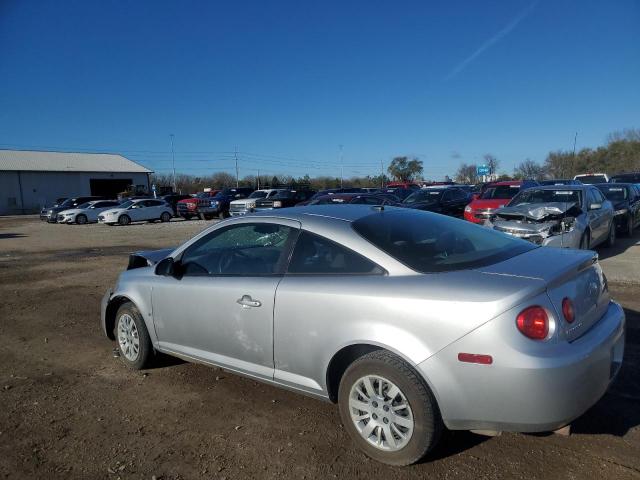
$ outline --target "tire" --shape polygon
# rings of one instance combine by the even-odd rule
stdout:
[[[208,216],[203,213],[198,213],[198,215],[197,215],[200,220],[205,220],[209,219],[206,217]]]
[[[612,220],[609,231],[607,239],[605,245],[608,248],[614,247],[616,242],[616,227],[615,222],[616,221]]]
[[[633,236],[634,227],[634,223],[633,218],[630,214],[627,218],[627,225],[625,230],[625,234],[629,237]]]
[[[135,305],[129,301],[120,306],[116,314],[115,330],[114,333],[120,353],[120,357],[125,364],[130,368],[136,370],[142,369],[150,365],[153,358],[153,349],[149,335],[144,320]]]
[[[229,217],[230,217],[230,213],[228,211],[224,210],[220,212],[218,216],[219,216],[219,219],[225,219]]]
[[[192,216],[190,215],[182,215],[182,216],[186,221],[191,220]]]
[[[581,237],[579,249],[584,250],[589,250],[590,244],[590,235],[588,231],[586,231]]]
[[[172,216],[171,214],[167,212],[163,212],[160,217],[160,221],[164,223],[165,223],[170,221]]]
[[[77,224],[82,225],[87,224],[88,222],[86,215],[82,214],[78,214],[75,220]]]
[[[129,216],[125,214],[122,214],[118,219],[118,224],[124,226],[129,225],[131,222],[131,220]]]
[[[426,455],[438,442],[443,428],[441,417],[434,396],[425,382],[414,369],[396,355],[383,350],[377,350],[357,359],[346,370],[341,380],[338,395],[339,409],[343,425],[359,448],[370,457],[382,463],[399,466],[409,465],[418,461]],[[389,399],[387,394],[392,389],[398,388],[394,398]],[[382,395],[376,393],[382,382]],[[362,436],[371,430],[368,439]],[[409,408],[397,408],[403,404]],[[399,433],[408,437],[403,440]],[[355,404],[366,409],[360,410]]]

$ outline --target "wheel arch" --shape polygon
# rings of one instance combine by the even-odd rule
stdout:
[[[326,372],[326,388],[329,399],[332,403],[337,403],[338,397],[338,392],[341,379],[348,367],[357,359],[365,355],[374,351],[386,351],[400,358],[419,373],[415,363],[400,352],[393,348],[376,342],[368,342],[364,341],[350,344],[342,347],[333,355],[327,365]],[[419,374],[428,385],[429,383],[423,375]]]
[[[105,315],[105,322],[104,329],[106,334],[108,338],[115,341],[116,339],[114,332],[115,327],[116,315],[117,312],[120,307],[121,306],[126,303],[131,303],[139,309],[136,304],[132,299],[127,296],[123,295],[117,295],[110,299],[107,305]]]

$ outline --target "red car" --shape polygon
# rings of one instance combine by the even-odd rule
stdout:
[[[422,187],[418,184],[413,182],[391,182],[387,184],[386,188],[398,188],[417,189]]]
[[[497,209],[504,206],[521,190],[529,188],[538,185],[537,181],[526,180],[522,181],[511,181],[495,182],[487,185],[480,197],[474,200],[464,208],[464,218],[469,221],[478,224],[483,224],[488,217]]]
[[[192,218],[198,216],[198,204],[201,199],[208,199],[214,197],[221,190],[210,190],[212,191],[202,192],[198,193],[196,196],[181,200],[177,204],[177,215],[187,220]]]

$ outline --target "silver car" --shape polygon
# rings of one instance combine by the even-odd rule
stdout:
[[[622,308],[610,299],[607,283],[594,252],[544,248],[462,220],[418,210],[360,205],[326,206],[285,209],[229,219],[209,228],[176,249],[132,254],[128,270],[121,274],[114,289],[107,292],[102,303],[102,327],[107,337],[117,342],[123,362],[136,370],[147,367],[158,352],[223,368],[268,383],[337,403],[344,426],[356,444],[373,459],[398,466],[416,462],[433,448],[443,429],[537,432],[558,429],[575,420],[601,398],[616,375],[623,359],[625,320]]]
[[[603,243],[610,247],[614,245],[616,240],[615,212],[612,204],[597,187],[589,185],[551,185],[530,188],[517,194],[507,205],[495,211],[485,223],[488,227],[540,245],[570,248],[591,249]]]

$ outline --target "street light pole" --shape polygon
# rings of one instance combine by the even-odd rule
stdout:
[[[172,160],[173,180],[173,192],[177,194],[176,179],[175,161],[174,142],[174,134],[170,134],[171,144]]]
[[[343,144],[339,145],[340,151],[340,158],[341,172],[340,187],[342,190],[343,186],[344,166],[343,163]]]

